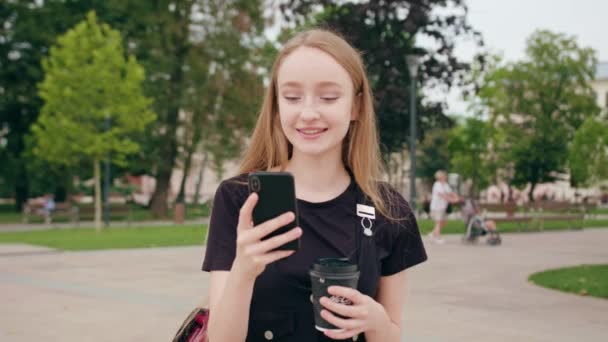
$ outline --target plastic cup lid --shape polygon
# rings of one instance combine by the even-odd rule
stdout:
[[[330,273],[350,273],[358,271],[358,265],[354,264],[347,258],[319,258],[313,265],[312,269],[317,272]]]

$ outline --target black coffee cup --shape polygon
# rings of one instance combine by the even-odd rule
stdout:
[[[323,308],[319,301],[321,297],[326,297],[333,301],[344,304],[350,305],[349,301],[343,297],[328,295],[328,288],[331,286],[337,286],[348,287],[356,289],[358,284],[359,274],[358,265],[352,263],[346,258],[319,258],[313,265],[309,273],[311,278],[312,298],[315,320],[315,328],[320,331],[331,330],[341,330],[331,324],[321,317],[321,311]]]

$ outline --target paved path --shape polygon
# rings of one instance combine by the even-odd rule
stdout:
[[[573,341],[608,341],[608,301],[562,293],[534,286],[526,281],[528,274],[548,268],[587,263],[608,263],[608,229],[588,229],[583,231],[553,232],[504,235],[503,246],[497,247],[460,245],[458,236],[449,236],[447,245],[428,245],[429,261],[409,271],[404,341]],[[25,245],[0,245],[0,341],[169,341],[179,324],[207,287],[207,276],[199,271],[203,247],[160,248],[82,252],[61,252]]]

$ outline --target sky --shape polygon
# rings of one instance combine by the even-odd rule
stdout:
[[[469,11],[468,18],[471,25],[483,35],[486,47],[496,52],[500,52],[506,61],[516,61],[525,57],[525,43],[528,36],[537,29],[546,29],[575,36],[580,47],[590,47],[596,50],[599,61],[608,61],[608,20],[606,20],[608,12],[608,1],[602,0],[467,0]],[[447,95],[448,107],[448,113],[466,114],[467,104],[460,98],[459,91],[453,91]],[[474,44],[462,41],[456,48],[456,55],[468,61],[474,54]],[[446,94],[433,94],[437,96],[446,96]]]

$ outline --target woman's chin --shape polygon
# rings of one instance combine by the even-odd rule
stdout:
[[[311,157],[320,157],[332,153],[333,149],[329,148],[326,146],[301,146],[294,145],[294,151],[297,155]]]

